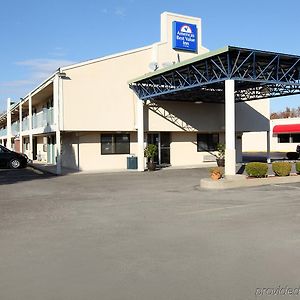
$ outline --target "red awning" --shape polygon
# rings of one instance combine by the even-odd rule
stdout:
[[[286,125],[275,125],[273,128],[273,133],[277,134],[280,133],[300,133],[300,124],[290,124]]]

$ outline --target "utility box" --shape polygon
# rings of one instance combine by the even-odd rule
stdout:
[[[127,157],[127,169],[135,169],[139,168],[137,166],[137,157],[135,156],[131,156]]]

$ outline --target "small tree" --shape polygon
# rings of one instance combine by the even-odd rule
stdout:
[[[225,144],[219,143],[217,146],[217,153],[216,155],[218,159],[224,159],[225,157]]]
[[[148,144],[144,150],[144,156],[148,158],[151,163],[155,162],[154,161],[155,156],[157,155],[157,150],[158,152],[157,146],[153,144]]]

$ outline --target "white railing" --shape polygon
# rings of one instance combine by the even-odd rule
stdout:
[[[29,117],[28,116],[26,117],[22,120],[22,131],[26,131],[29,130]]]
[[[54,124],[54,118],[53,107],[49,107],[51,108],[44,108],[41,112],[32,115],[32,129],[46,127]],[[18,135],[20,132],[20,123],[21,122],[17,121],[11,124],[11,132],[13,136]],[[22,121],[22,131],[27,131],[30,129],[29,126],[29,116],[26,116]],[[7,128],[4,128],[0,129],[0,136],[6,136],[7,134]]]
[[[0,128],[0,136],[6,136],[7,134],[7,129],[6,128],[2,128],[1,130]]]
[[[19,121],[15,121],[17,122],[12,123],[11,128],[12,135],[14,135],[14,136],[19,134],[20,130],[20,126]]]
[[[32,127],[35,128],[45,127],[51,125],[53,125],[54,121],[53,114],[53,107],[49,108],[44,108],[43,111],[40,112],[36,114],[33,114],[32,119]]]

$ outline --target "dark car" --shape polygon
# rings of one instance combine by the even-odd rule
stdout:
[[[300,145],[297,145],[296,150],[296,152],[300,153]]]
[[[3,167],[9,167],[15,169],[27,166],[28,158],[25,154],[23,154],[12,151],[1,145],[0,146],[0,166]]]

